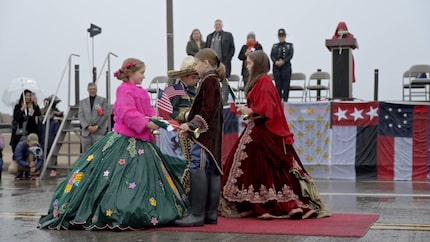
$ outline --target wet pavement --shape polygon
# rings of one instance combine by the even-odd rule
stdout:
[[[0,241],[74,241],[78,242],[89,241],[119,241],[123,242],[134,241],[246,241],[263,241],[267,242],[276,241],[409,241],[430,241],[430,182],[355,181],[325,180],[315,180],[322,198],[333,213],[358,213],[362,214],[375,213],[381,216],[363,238],[300,236],[272,235],[260,234],[210,233],[180,232],[158,231],[151,230],[118,232],[102,231],[60,231],[40,230],[36,228],[38,219],[42,214],[46,213],[54,189],[62,179],[42,180],[27,180],[15,181],[12,176],[3,171],[0,187]]]
[[[381,242],[430,241],[430,182],[388,181],[356,181],[334,180],[314,180],[328,209],[335,213],[379,214],[379,219],[362,238],[277,235],[257,234],[213,233],[179,232],[146,230],[140,231],[113,232],[107,231],[64,231],[40,230],[36,228],[39,217],[47,212],[49,202],[56,187],[64,178],[45,180],[27,180],[15,181],[12,175],[7,173],[7,168],[11,154],[10,147],[6,146],[3,155],[5,161],[0,186],[0,242],[28,241],[47,242],[84,242],[91,241],[116,242],[149,241],[153,242],[164,241],[231,241],[238,242],[245,241],[249,242],[258,241],[272,242],[279,241],[301,241],[306,242],[317,241],[321,242],[336,241],[376,241]]]

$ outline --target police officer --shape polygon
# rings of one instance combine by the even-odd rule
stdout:
[[[278,30],[278,37],[279,43],[275,43],[272,47],[271,54],[271,59],[273,63],[273,74],[275,81],[276,87],[278,91],[280,97],[284,102],[288,102],[290,84],[291,72],[292,72],[291,65],[291,61],[294,52],[293,48],[293,44],[285,41],[286,39],[286,34],[285,29],[282,28]]]

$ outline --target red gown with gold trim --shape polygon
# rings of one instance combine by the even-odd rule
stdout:
[[[270,76],[262,75],[248,95],[246,104],[253,110],[254,116],[250,119],[248,124],[233,148],[224,166],[224,175],[222,179],[222,194],[220,210],[221,215],[230,217],[239,216],[240,212],[251,211],[257,216],[270,214],[274,217],[287,217],[292,209],[301,208],[304,213],[314,209],[318,217],[330,216],[330,212],[326,210],[317,190],[312,178],[305,169],[293,147],[294,140],[287,123],[280,98]]]

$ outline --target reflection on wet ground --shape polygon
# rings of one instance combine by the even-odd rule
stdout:
[[[0,241],[125,241],[248,241],[321,241],[430,241],[430,186],[429,182],[389,181],[367,181],[315,180],[323,199],[330,210],[335,213],[376,213],[380,215],[378,220],[363,238],[352,238],[272,235],[260,234],[207,233],[156,231],[143,231],[115,232],[105,231],[101,232],[81,231],[56,231],[38,230],[36,227],[38,219],[42,214],[46,213],[53,191],[61,179],[47,180],[29,180],[15,181],[12,176],[3,172],[0,188],[0,235]]]

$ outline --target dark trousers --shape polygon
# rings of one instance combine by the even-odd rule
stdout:
[[[225,60],[221,62],[224,64],[226,72],[226,78],[230,77],[231,73],[231,60]]]
[[[273,75],[275,80],[275,84],[278,91],[278,93],[280,97],[284,102],[288,101],[290,85],[291,74],[292,70],[290,64],[286,66],[281,68],[276,66],[273,67]]]

